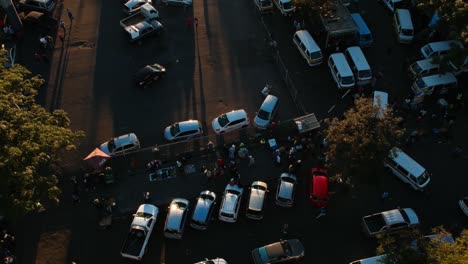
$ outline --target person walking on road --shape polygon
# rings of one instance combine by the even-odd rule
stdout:
[[[60,28],[62,28],[64,35],[66,32],[66,27],[64,22],[62,21],[60,21]]]
[[[190,29],[193,23],[193,21],[191,17],[189,15],[186,19],[186,23],[187,29]]]
[[[255,160],[253,156],[252,155],[249,155],[248,159],[249,157],[249,162],[248,167],[251,167],[255,165]]]
[[[68,17],[71,23],[73,22],[74,18],[74,17],[70,9],[68,8],[66,9]]]
[[[198,23],[199,21],[197,17],[196,16],[193,20],[194,25],[195,27],[196,32],[198,28]]]

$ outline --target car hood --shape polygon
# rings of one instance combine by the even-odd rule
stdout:
[[[292,197],[294,186],[295,185],[289,182],[282,181],[280,187],[279,191],[278,196],[284,198],[293,200],[292,199]]]
[[[265,120],[260,118],[257,116],[255,116],[254,121],[254,125],[261,128],[266,128],[268,126],[269,122],[269,120]]]
[[[108,147],[108,142],[104,142],[106,143],[102,143],[100,146],[100,150],[109,155],[111,155],[111,153]]]
[[[213,118],[212,125],[212,126],[215,131],[215,132],[219,132],[221,129],[222,128],[219,124],[217,118],[215,118],[214,120]]]
[[[173,137],[170,130],[171,126],[169,126],[165,128],[164,131],[164,138],[169,141],[172,141],[173,139]]]
[[[303,256],[304,254],[304,248],[301,242],[297,239],[292,239],[288,241],[288,242],[290,246],[292,253],[291,255],[296,256]]]

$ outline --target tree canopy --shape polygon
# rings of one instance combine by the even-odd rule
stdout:
[[[327,126],[325,140],[327,141],[328,149],[325,154],[328,159],[330,168],[337,173],[341,173],[345,178],[349,178],[349,175],[357,173],[364,176],[369,173],[373,175],[383,167],[382,164],[383,159],[388,156],[392,148],[399,146],[401,138],[404,134],[404,129],[399,127],[401,118],[394,116],[392,109],[388,108],[382,112],[379,107],[373,105],[372,99],[360,98],[355,101],[355,106],[345,112],[342,119],[335,118],[326,120]]]
[[[418,8],[425,10],[429,10],[437,12],[437,13],[440,18],[437,24],[437,27],[447,29],[449,30],[451,39],[461,39],[464,43],[468,43],[468,2],[464,0],[427,0],[425,1],[418,1]]]
[[[452,235],[442,227],[440,226],[432,229],[431,234],[439,235],[432,239],[428,239],[422,236],[418,230],[409,230],[393,235],[385,235],[379,238],[377,252],[378,256],[385,254],[382,264],[397,264],[401,263],[412,264],[464,264],[468,263],[468,230],[463,230],[459,236],[454,239],[454,244],[444,242],[443,235]]]
[[[58,186],[58,163],[65,152],[75,149],[77,140],[85,135],[83,131],[71,131],[69,119],[63,109],[49,112],[35,101],[38,90],[45,82],[40,76],[33,76],[24,66],[16,65],[8,69],[4,67],[6,60],[4,52],[0,56],[0,187],[0,206],[8,212],[23,213],[34,211],[40,208],[46,208],[59,202],[61,191]]]

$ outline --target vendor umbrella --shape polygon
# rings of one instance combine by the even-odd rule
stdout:
[[[102,151],[98,148],[97,148],[92,152],[89,155],[83,159],[90,167],[96,170],[97,170],[101,169],[103,165],[107,160],[111,158],[110,156]]]

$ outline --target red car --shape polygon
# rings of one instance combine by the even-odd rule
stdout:
[[[310,199],[311,205],[319,207],[326,207],[329,201],[328,184],[328,179],[327,177],[328,173],[327,169],[315,167],[311,169],[311,173],[312,177],[310,189]]]

